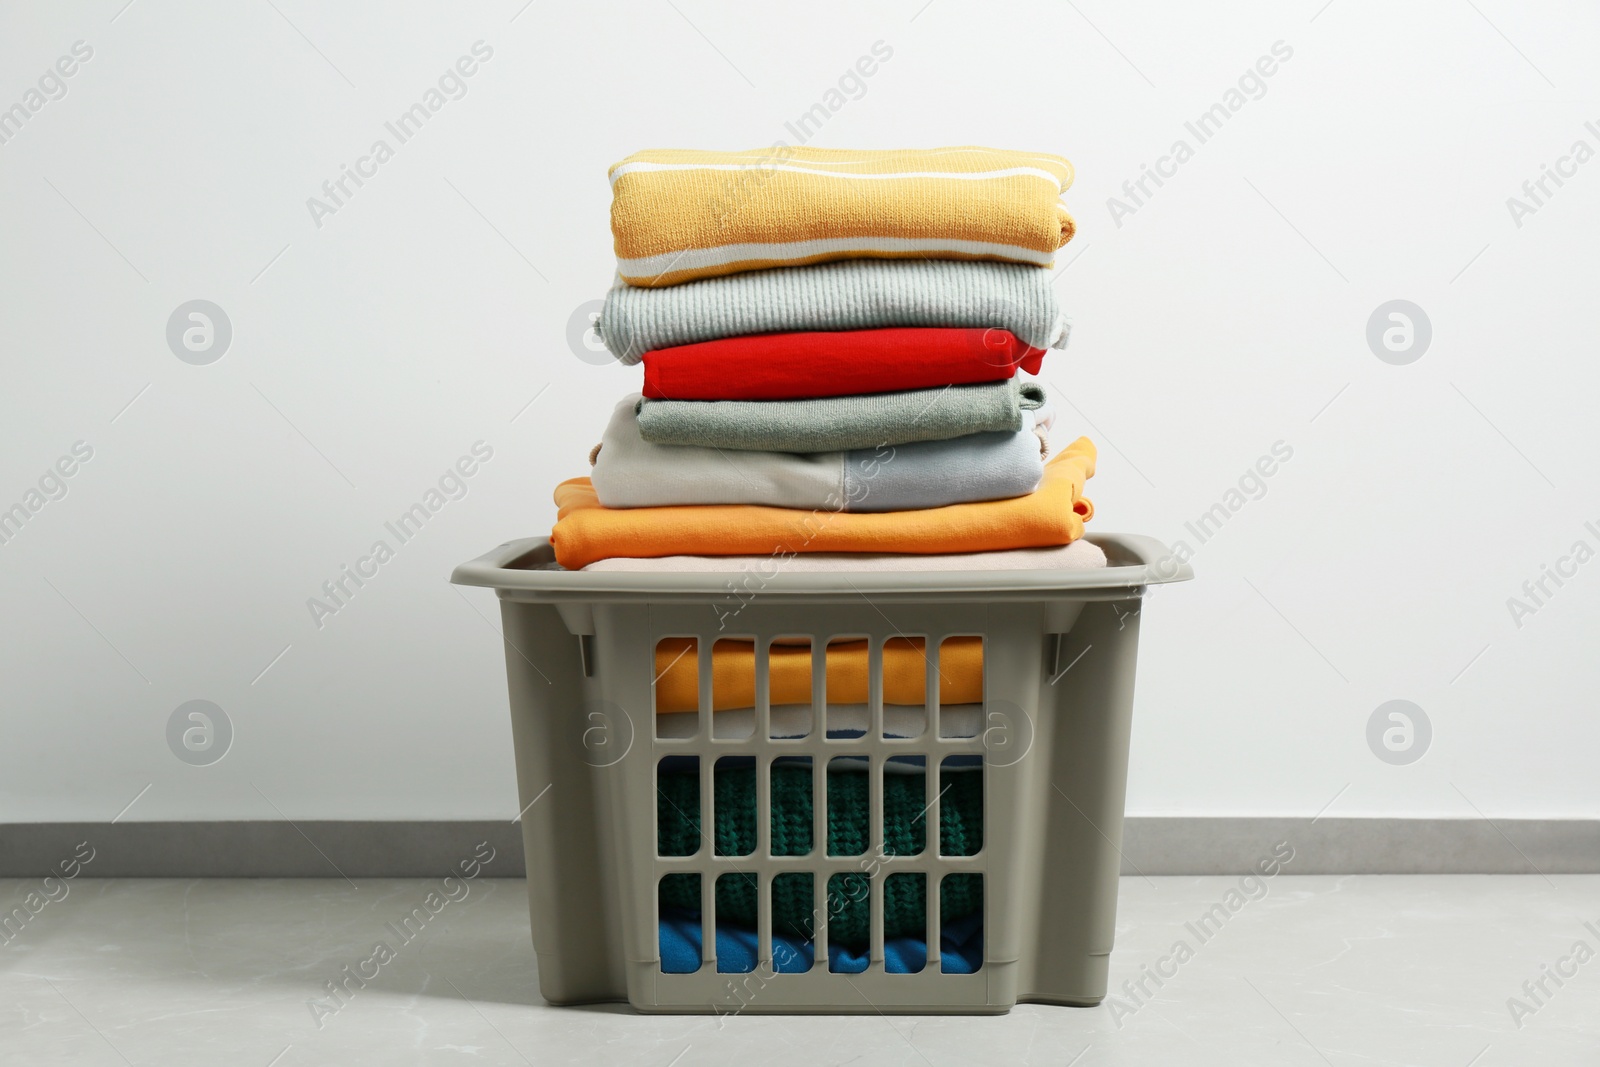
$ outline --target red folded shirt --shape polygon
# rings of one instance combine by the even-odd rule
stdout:
[[[645,369],[643,396],[653,399],[702,400],[777,400],[885,392],[1009,379],[1019,367],[1036,375],[1045,350],[1028,346],[1005,329],[921,328],[886,328],[868,330],[747,335],[649,351],[642,356]]]

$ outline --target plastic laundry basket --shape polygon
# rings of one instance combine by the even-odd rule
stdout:
[[[501,602],[531,913],[542,995],[554,1005],[625,1000],[645,1012],[1003,1012],[1019,1001],[1093,1006],[1105,996],[1114,925],[1140,602],[1148,587],[1193,576],[1161,543],[1143,536],[1101,534],[1089,536],[1109,557],[1104,570],[785,573],[780,560],[754,574],[573,572],[557,569],[546,539],[515,540],[455,569],[452,582],[497,589]],[[916,854],[885,854],[882,792],[886,760],[917,756],[928,774],[954,756],[982,766],[982,848],[974,855],[942,855],[936,832]],[[721,855],[709,842],[688,857],[657,854],[657,772],[663,758],[698,760],[701,804],[711,805],[719,759],[755,757],[755,848],[745,856]],[[982,962],[970,973],[945,973],[936,949],[917,973],[892,973],[885,967],[885,885],[896,875],[922,876],[928,947],[939,942],[938,887],[950,874],[982,877]],[[830,908],[820,908],[804,973],[773,971],[772,880],[786,874],[810,880],[813,901],[825,901],[829,877],[866,874],[870,939],[864,972],[833,972],[828,955]],[[865,757],[869,770],[868,846],[860,856],[827,854],[826,763],[838,756]],[[814,848],[805,855],[773,855],[769,808],[773,760],[809,759],[814,777]],[[804,737],[771,737],[768,652],[774,640],[812,642],[812,728]],[[868,640],[868,726],[862,736],[837,740],[827,735],[826,650],[830,639]],[[919,736],[886,736],[882,668],[885,641],[922,638],[928,662]],[[938,659],[942,641],[953,636],[983,639],[981,729],[941,728]],[[759,945],[753,973],[719,971],[714,887],[725,874],[755,880]],[[749,735],[729,739],[712,722],[714,641],[754,641],[754,714]],[[662,969],[659,904],[663,877],[699,875],[701,963],[691,974]],[[689,638],[697,661],[699,711],[676,736],[658,736],[655,691],[657,642]],[[929,777],[925,826],[941,826],[941,798]]]

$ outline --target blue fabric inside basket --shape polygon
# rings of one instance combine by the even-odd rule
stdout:
[[[662,914],[659,926],[659,948],[663,973],[693,973],[701,968],[702,924],[700,913],[668,908]],[[940,966],[944,973],[969,974],[979,970],[983,957],[983,924],[981,911],[944,924],[941,931]],[[757,936],[754,930],[720,922],[716,929],[717,968],[720,972],[743,973],[754,972],[757,960]],[[888,973],[900,974],[915,973],[929,965],[924,938],[905,937],[885,941],[885,968]],[[800,973],[811,969],[814,953],[811,941],[774,933],[773,940],[774,969],[779,973]],[[846,973],[865,972],[868,962],[867,948],[851,949],[837,944],[829,946],[830,971]]]

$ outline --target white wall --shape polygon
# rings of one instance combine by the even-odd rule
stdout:
[[[580,360],[565,340],[570,317],[611,279],[605,167],[642,146],[769,146],[880,39],[894,54],[811,143],[871,147],[980,143],[1063,153],[1076,161],[1078,234],[1057,284],[1078,320],[1071,350],[1046,369],[1064,400],[1059,439],[1086,431],[1101,445],[1095,528],[1143,531],[1173,542],[1280,439],[1294,455],[1195,555],[1198,582],[1161,591],[1148,605],[1129,806],[1134,814],[1318,813],[1415,815],[1594,816],[1600,801],[1595,625],[1600,619],[1600,562],[1586,566],[1518,628],[1505,602],[1579,539],[1600,549],[1593,337],[1600,162],[1589,163],[1517,226],[1505,201],[1580,139],[1600,149],[1596,13],[1585,5],[1307,3],[1188,5],[894,3],[794,5],[786,15],[700,0],[624,4],[339,5],[101,0],[98,4],[9,5],[0,19],[0,107],[10,106],[80,39],[94,54],[0,151],[4,254],[0,259],[0,508],[11,506],[79,440],[94,454],[0,552],[1,820],[84,820],[129,819],[502,817],[516,811],[497,618],[491,595],[447,586],[449,568],[505,539],[548,531],[553,483],[581,472],[607,412],[639,372]],[[305,603],[479,440],[494,458],[320,630]],[[306,203],[480,39],[494,50],[454,99],[319,228]],[[1106,201],[1157,159],[1277,41],[1294,54],[1145,204],[1116,223]],[[1392,298],[1416,302],[1432,321],[1432,346],[1410,366],[1380,362],[1364,340],[1368,315]],[[220,763],[188,767],[168,751],[167,719],[192,698],[223,707],[236,735]],[[232,346],[210,366],[180,362],[164,337],[173,309],[194,298],[220,304],[233,324]],[[1391,698],[1417,702],[1434,728],[1425,759],[1391,767],[1368,750],[1367,718]]]

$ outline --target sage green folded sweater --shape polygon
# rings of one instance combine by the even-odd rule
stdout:
[[[1044,389],[1035,382],[1015,377],[1005,381],[885,393],[784,401],[691,401],[642,399],[637,407],[639,431],[646,442],[756,451],[809,453],[874,448],[995,431],[1018,432],[1023,426],[1023,410],[1038,409],[1045,401]]]

